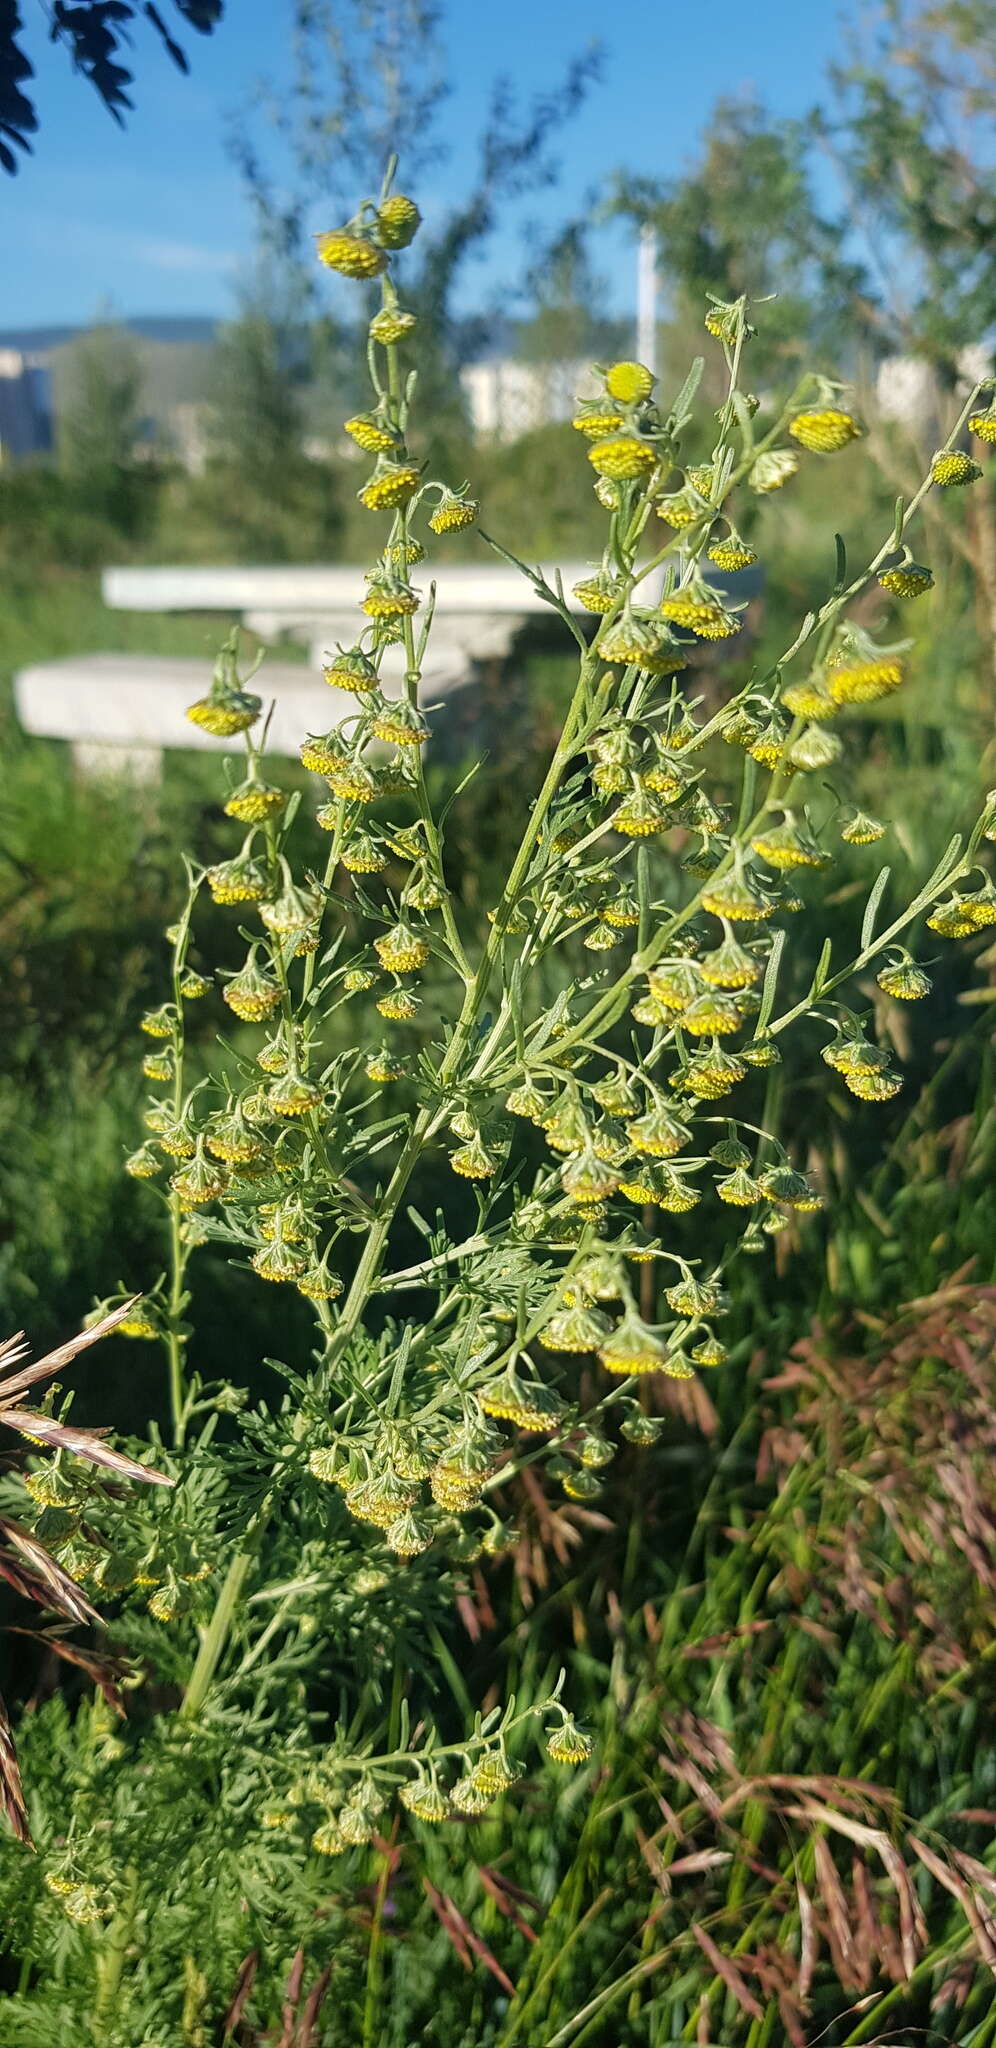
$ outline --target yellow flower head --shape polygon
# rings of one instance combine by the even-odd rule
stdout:
[[[410,337],[418,325],[417,316],[399,306],[395,305],[384,308],[374,316],[370,323],[369,332],[372,339],[384,346],[396,345]]]
[[[814,674],[788,686],[783,694],[782,701],[785,708],[794,716],[821,723],[834,717],[838,708],[830,694],[823,674]]]
[[[377,275],[386,267],[386,252],[368,237],[359,235],[348,229],[338,229],[316,236],[316,247],[319,260],[326,266],[347,277],[355,279],[368,279]]]
[[[190,706],[186,713],[188,720],[213,736],[229,737],[249,729],[259,716],[262,706],[261,698],[244,691],[223,689],[214,692]]]
[[[428,519],[430,530],[437,534],[461,530],[474,524],[478,516],[479,506],[477,501],[447,489],[442,492],[435,510]]]
[[[798,413],[789,424],[789,432],[807,451],[825,453],[838,451],[862,433],[862,427],[851,414],[836,408],[826,408]]]
[[[455,1172],[463,1177],[478,1180],[490,1178],[496,1170],[498,1162],[485,1146],[479,1134],[475,1134],[468,1143],[458,1149],[450,1155],[450,1165]]]
[[[598,399],[580,402],[578,412],[571,421],[574,429],[596,439],[613,433],[623,425],[623,414]]]
[[[368,616],[378,619],[392,619],[414,614],[418,609],[421,601],[419,593],[398,578],[374,572],[368,578],[369,590],[363,601],[362,608]]]
[[[399,985],[389,990],[378,999],[375,1006],[382,1016],[392,1021],[409,1021],[416,1016],[420,1007],[420,1001],[412,992]]]
[[[578,1764],[587,1760],[592,1754],[592,1743],[590,1737],[579,1728],[572,1718],[568,1715],[561,1726],[551,1734],[547,1743],[547,1752],[553,1761],[566,1764]]]
[[[545,1348],[560,1352],[581,1354],[596,1351],[609,1335],[611,1328],[609,1320],[601,1311],[580,1305],[553,1314],[540,1334],[539,1341]]]
[[[854,811],[849,820],[841,828],[841,837],[846,843],[860,845],[875,843],[884,836],[887,828],[882,822],[860,811]]]
[[[973,413],[969,418],[968,424],[970,432],[987,444],[996,444],[996,406],[991,404],[986,408]]]
[[[695,491],[687,487],[679,491],[655,496],[654,509],[658,516],[676,531],[685,530],[698,520],[708,515],[708,508]]]
[[[220,904],[234,904],[244,902],[262,902],[269,893],[269,881],[265,870],[253,860],[240,858],[215,865],[207,871],[207,881],[213,900]]]
[[[758,559],[756,553],[732,528],[727,535],[711,542],[707,550],[708,558],[725,573],[737,572],[755,563]]]
[[[717,601],[679,592],[664,600],[660,608],[662,615],[676,625],[692,631],[702,638],[716,640],[732,636],[740,630],[740,619],[729,612]]]
[[[381,1048],[366,1062],[365,1071],[368,1079],[379,1084],[384,1084],[402,1079],[408,1070],[405,1061],[385,1048]]]
[[[622,481],[646,477],[655,467],[659,458],[652,444],[633,434],[618,433],[594,442],[588,451],[588,459],[600,475],[615,481]]]
[[[370,731],[377,737],[399,747],[419,747],[429,738],[429,726],[421,713],[404,699],[385,703],[372,719]]]
[[[930,589],[934,580],[930,568],[909,560],[881,572],[878,579],[881,586],[899,597],[912,598]]]
[[[235,787],[223,807],[225,814],[247,823],[258,823],[282,810],[287,802],[287,792],[252,776]]]
[[[642,364],[630,361],[621,361],[610,366],[605,377],[606,389],[611,397],[626,405],[638,403],[650,397],[655,381],[653,374]]]
[[[932,481],[940,487],[965,486],[979,479],[983,473],[981,467],[970,456],[960,451],[941,451],[934,457],[931,468]]]
[[[618,1325],[599,1347],[598,1356],[607,1370],[615,1376],[626,1377],[632,1374],[640,1375],[661,1369],[667,1356],[667,1345],[643,1320],[634,1309],[626,1312]]]
[[[615,830],[628,837],[649,837],[666,830],[671,822],[669,811],[662,800],[653,790],[642,785],[637,785],[629,796],[625,798],[613,815],[612,822]]]
[[[374,414],[368,412],[352,416],[344,422],[344,430],[364,452],[375,454],[390,454],[397,445],[397,435]]]
[[[376,689],[378,682],[377,671],[362,649],[355,647],[328,658],[322,672],[325,681],[329,686],[360,694]]]
[[[263,974],[251,957],[245,967],[222,987],[223,999],[239,1018],[248,1022],[259,1022],[269,1016],[280,1004],[281,992],[279,984],[271,977]]]
[[[396,973],[414,972],[425,964],[429,951],[427,942],[407,925],[400,922],[375,942],[375,949],[383,966],[387,969]]]
[[[382,872],[388,864],[387,856],[378,844],[365,832],[357,831],[352,834],[340,856],[343,867],[349,872],[362,874]]]
[[[377,225],[381,241],[390,250],[405,248],[412,242],[421,222],[421,215],[417,205],[408,195],[397,194],[390,196],[377,210]]]
[[[408,503],[419,487],[420,473],[413,464],[392,462],[380,457],[377,467],[368,483],[358,493],[359,500],[368,510],[391,509]]]
[[[895,655],[832,667],[827,674],[827,687],[830,695],[836,705],[857,704],[875,702],[891,694],[901,686],[905,672],[903,662]]]
[[[911,959],[907,958],[897,963],[884,967],[877,976],[878,985],[895,999],[903,1001],[920,1000],[930,992],[932,985],[930,977]]]
[[[321,1104],[321,1090],[299,1073],[291,1069],[272,1083],[266,1094],[266,1100],[270,1109],[282,1118],[295,1118],[306,1114]]]
[[[573,586],[573,593],[588,612],[598,615],[606,614],[613,606],[619,594],[619,588],[616,578],[610,573],[600,571]]]

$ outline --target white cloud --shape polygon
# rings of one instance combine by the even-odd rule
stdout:
[[[234,250],[218,250],[194,244],[153,238],[142,238],[133,240],[129,253],[132,260],[147,267],[174,273],[229,273],[237,268],[241,259]]]

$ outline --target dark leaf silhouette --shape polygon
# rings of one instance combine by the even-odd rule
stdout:
[[[88,80],[115,121],[124,126],[124,114],[133,110],[131,69],[121,61],[122,46],[130,52],[131,32],[138,20],[146,21],[171,61],[184,73],[189,71],[188,59],[152,0],[55,0],[49,13],[49,39],[67,49],[73,69]],[[0,0],[0,167],[12,174],[18,170],[18,153],[31,151],[30,135],[38,129],[38,119],[33,102],[24,88],[35,71],[22,45],[26,27],[17,0]],[[187,28],[208,36],[222,19],[224,0],[171,0]]]

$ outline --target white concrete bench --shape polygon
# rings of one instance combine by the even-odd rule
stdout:
[[[359,607],[366,590],[361,567],[195,567],[113,567],[103,573],[103,598],[109,608],[159,612],[208,610],[236,613],[266,643],[286,634],[307,645],[316,668],[327,649],[352,644],[365,621]],[[530,617],[553,614],[525,577],[499,561],[482,565],[426,563],[412,570],[412,582],[427,594],[431,581],[436,584],[436,606],[425,672],[438,687],[469,679],[475,662],[504,658]],[[567,603],[581,612],[571,586],[592,570],[575,562],[561,570]],[[388,673],[403,662],[399,654],[389,660]]]
[[[14,680],[15,703],[22,728],[31,734],[69,741],[76,767],[84,774],[126,773],[150,781],[159,774],[163,749],[207,748],[217,752],[239,752],[241,740],[214,738],[186,718],[187,707],[210,688],[212,661],[115,654],[81,656],[36,664],[21,670]],[[358,706],[358,697],[329,687],[312,667],[266,660],[249,685],[273,711],[267,744],[275,754],[295,755],[306,733],[322,733]],[[431,689],[425,677],[419,692],[422,703],[438,701],[447,687],[437,676]]]
[[[110,608],[154,612],[234,612],[266,642],[286,634],[308,646],[308,660],[299,666],[266,659],[251,687],[275,705],[269,743],[276,752],[295,753],[305,733],[325,731],[358,701],[325,685],[320,673],[325,655],[339,644],[351,646],[366,621],[359,607],[365,587],[361,568],[194,567],[109,568],[103,576],[103,596]],[[80,772],[126,771],[147,779],[158,774],[163,748],[232,747],[232,741],[216,741],[185,719],[186,706],[210,687],[211,661],[102,654],[36,664],[16,676],[15,697],[21,723],[28,732],[69,741]],[[485,566],[445,565],[436,575],[436,610],[419,693],[421,703],[433,703],[471,679],[476,662],[503,658],[529,618],[550,611],[525,578],[500,563]],[[388,649],[382,676],[388,695],[399,693],[404,667],[403,649]],[[565,592],[574,609],[571,587],[586,571],[577,563],[563,571]],[[428,565],[414,576],[428,595]]]

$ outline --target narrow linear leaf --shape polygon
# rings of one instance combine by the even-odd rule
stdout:
[[[810,1000],[818,1000],[822,993],[828,981],[832,956],[832,941],[828,938],[824,943],[814,974],[810,991]]]
[[[952,838],[921,892],[918,903],[926,901],[931,891],[941,883],[949,878],[960,860],[963,842],[960,834],[955,834]],[[978,842],[974,834],[970,845],[973,851]]]
[[[763,981],[760,1006],[757,1017],[754,1036],[760,1037],[766,1029],[774,1007],[780,963],[786,942],[786,932],[782,928],[775,933]]]
[[[860,950],[863,954],[871,943],[874,933],[876,916],[891,874],[891,866],[885,865],[880,872],[870,892],[865,911],[861,931]]]
[[[680,426],[682,422],[687,416],[696,396],[705,367],[704,358],[700,356],[694,359],[687,377],[676,398],[672,408],[676,425]]]
[[[738,836],[743,833],[754,811],[758,772],[758,763],[751,757],[746,755],[744,764],[740,806],[736,830]]]
[[[395,1416],[401,1396],[412,1339],[412,1328],[409,1324],[405,1329],[392,1375],[386,1402],[386,1414],[390,1419]]]

